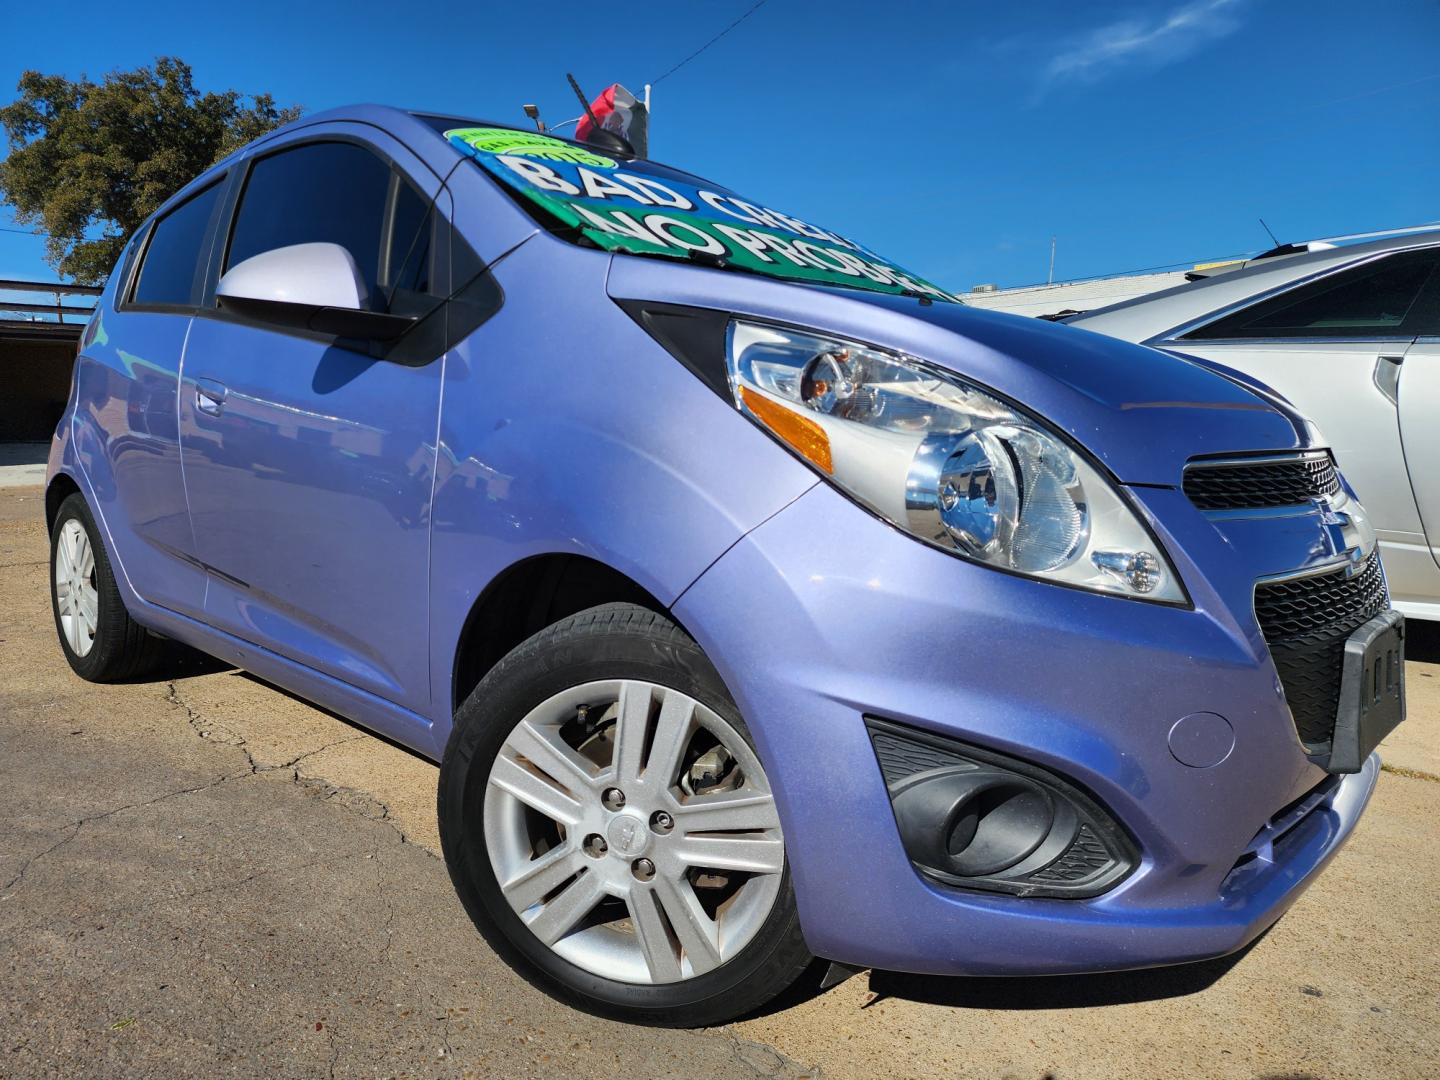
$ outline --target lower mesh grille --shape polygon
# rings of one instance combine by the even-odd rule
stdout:
[[[1255,590],[1255,614],[1270,650],[1302,743],[1314,749],[1330,743],[1339,702],[1345,641],[1355,629],[1390,606],[1377,551],[1355,573],[1348,573],[1349,568],[1258,585]]]
[[[1031,876],[1038,881],[1079,881],[1091,876],[1104,868],[1111,860],[1111,854],[1089,826],[1082,823],[1071,846],[1059,860]]]

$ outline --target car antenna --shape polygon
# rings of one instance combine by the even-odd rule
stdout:
[[[1260,222],[1275,246],[1254,256],[1248,261],[1257,261],[1263,259],[1302,253],[1311,250],[1309,243],[1305,242],[1295,243],[1281,243],[1262,218],[1258,218]]]
[[[634,158],[635,152],[628,140],[616,133],[603,128],[594,113],[588,100],[572,74],[567,71],[566,76],[571,88],[580,102],[591,124],[590,136],[582,141]]]
[[[579,100],[586,115],[594,127],[600,129],[600,124],[593,111],[589,102],[572,73],[567,72],[566,77],[571,88]]]

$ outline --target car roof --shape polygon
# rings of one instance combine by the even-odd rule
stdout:
[[[1113,304],[1066,320],[1069,324],[1133,341],[1147,341],[1170,330],[1289,285],[1389,253],[1440,246],[1440,229],[1410,233],[1254,262],[1246,267]]]

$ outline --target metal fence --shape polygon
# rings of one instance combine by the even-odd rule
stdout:
[[[93,297],[102,294],[102,287],[36,281],[0,279],[0,340],[75,339],[93,312],[93,305],[66,303],[66,297]],[[54,303],[35,302],[34,297],[53,296]],[[24,300],[9,299],[6,294],[18,293],[28,298]]]

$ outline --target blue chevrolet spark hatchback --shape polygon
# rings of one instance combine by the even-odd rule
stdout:
[[[764,1003],[819,957],[848,966],[978,975],[1104,971],[1195,960],[1238,950],[1270,926],[1339,850],[1367,803],[1379,772],[1374,746],[1403,716],[1403,623],[1390,609],[1373,531],[1314,428],[1273,394],[1234,375],[1067,327],[975,311],[854,241],[684,172],[633,158],[621,140],[582,144],[469,120],[358,106],[295,122],[224,160],[171,199],[131,240],[85,333],[47,478],[55,620],[66,658],[88,680],[137,676],[171,638],[245,668],[440,762],[438,810],[445,857],[459,897],[490,944],[522,973],[569,1003],[644,1023],[709,1024]]]

